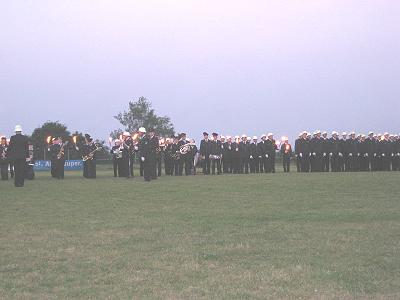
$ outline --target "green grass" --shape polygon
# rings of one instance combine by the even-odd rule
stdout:
[[[181,299],[400,299],[400,173],[286,174],[235,175],[183,177],[164,177],[147,184],[140,177],[130,180],[111,177],[111,171],[103,166],[97,180],[84,180],[78,172],[67,172],[65,181],[51,180],[48,173],[39,173],[33,182],[28,181],[23,189],[15,189],[11,182],[0,182],[0,298],[9,299],[15,298],[44,299],[50,298]]]

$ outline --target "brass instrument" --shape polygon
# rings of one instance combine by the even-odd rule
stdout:
[[[187,143],[181,146],[179,151],[180,153],[180,154],[184,155],[190,152],[193,146],[195,146],[195,144],[191,143]]]
[[[64,151],[65,146],[69,143],[67,142],[65,143],[63,143],[61,148],[60,149],[58,154],[57,155],[57,159],[59,159],[63,158],[64,154],[65,154]]]
[[[95,152],[100,151],[98,150],[102,149],[102,147],[98,147],[95,143],[96,148],[87,155],[82,157],[82,159],[84,162],[88,160],[92,160],[94,156],[93,156]]]

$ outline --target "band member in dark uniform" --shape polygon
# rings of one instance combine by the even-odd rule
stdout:
[[[301,142],[301,138],[302,138],[303,133],[304,132],[300,133],[298,137],[295,141],[295,148],[296,166],[297,172],[301,172],[301,159],[299,155],[299,146]]]
[[[250,138],[249,138],[244,134],[243,136],[242,134],[241,149],[242,147],[241,155],[242,153],[241,162],[241,168],[240,173],[243,173],[247,174],[249,173],[250,153]]]
[[[329,141],[329,155],[331,163],[331,171],[334,172],[340,172],[340,155],[339,157],[340,149],[340,145],[341,143],[338,136],[338,132],[334,131],[332,133],[332,137]]]
[[[185,168],[185,175],[191,175],[191,170],[190,155],[188,155],[188,151],[187,153],[181,154],[181,156],[179,162],[179,175],[181,176],[183,173],[183,168]],[[178,143],[179,149],[183,148],[181,147],[183,146],[188,143],[188,142],[186,138],[186,133],[181,133],[179,142]]]
[[[227,143],[223,144],[222,154],[222,158],[224,162],[224,168],[223,170],[225,174],[230,174],[234,171],[233,170],[232,158],[233,148],[232,138],[229,134],[226,138],[226,142]]]
[[[83,161],[83,177],[88,178],[92,179],[96,178],[96,151],[99,149],[92,139],[89,134],[85,134],[85,144],[81,146],[81,149],[78,146],[77,149],[78,150],[81,150]]]
[[[59,150],[55,149],[59,146],[56,145],[56,138],[52,138],[50,135],[48,138],[48,146],[47,151],[49,152],[50,156],[50,170],[51,176],[52,178],[56,178],[56,160],[57,160],[55,152]]]
[[[26,163],[29,158],[29,150],[28,137],[22,134],[22,129],[20,125],[16,125],[15,128],[15,135],[11,137],[7,153],[9,158],[14,161],[14,167],[15,175],[14,181],[15,187],[23,187],[24,185],[25,173]]]
[[[159,144],[157,149],[156,162],[157,176],[160,177],[161,177],[162,173],[162,166],[163,156],[165,162],[165,154],[166,142],[164,138],[159,138]]]
[[[268,137],[267,142],[267,154],[268,152],[267,162],[268,172],[276,173],[275,172],[275,168],[276,150],[278,149],[276,143],[276,142],[273,138],[273,134],[271,133],[269,133],[267,137]]]
[[[172,175],[179,176],[180,162],[181,157],[179,143],[179,137],[177,136],[175,136],[173,140],[173,143],[171,149],[171,155],[173,158],[173,172],[170,174]]]
[[[157,179],[157,152],[159,148],[159,140],[158,136],[155,135],[155,130],[152,128],[151,127],[148,131],[148,135],[150,139],[151,145],[150,149],[152,150],[151,155],[152,153],[152,158],[150,161],[151,165],[151,179],[153,180]]]
[[[292,154],[292,148],[288,141],[288,139],[289,138],[285,137],[281,140],[283,140],[280,151],[282,156],[284,172],[290,172],[290,161]]]
[[[0,142],[0,166],[1,180],[8,180],[8,169],[9,161],[7,157],[7,148],[8,148],[7,144],[7,140],[5,136],[2,136]]]
[[[193,175],[196,175],[197,171],[196,172],[196,167],[200,153],[199,155],[199,151],[195,143],[195,141],[194,139],[190,139],[191,149],[189,153],[190,153],[191,170]]]
[[[253,142],[249,144],[250,154],[250,173],[259,173],[259,158],[257,146],[258,139],[257,136],[253,136]]]
[[[203,136],[204,138],[205,139],[201,140],[200,147],[200,154],[202,158],[203,162],[203,174],[205,175],[209,175],[210,173],[210,162],[211,146],[211,142],[209,139],[209,135],[207,132],[203,132]]]
[[[301,166],[301,172],[309,172],[310,170],[310,144],[309,135],[307,132],[303,132],[302,136],[298,143],[298,151],[296,148],[296,152],[298,152],[298,157],[300,158]]]
[[[154,131],[151,129],[149,129],[149,133],[144,135],[139,142],[139,150],[140,158],[143,163],[143,168],[144,166],[143,173],[145,181],[151,181],[154,175],[155,170],[156,150],[157,146],[154,141]],[[146,130],[142,127],[139,131],[142,132]],[[157,141],[158,144],[158,138]]]
[[[53,144],[48,148],[50,149],[51,161],[52,177],[55,178],[60,179],[64,179],[64,171],[65,159],[64,146],[62,142],[62,139],[59,137],[53,141]]]
[[[322,162],[322,171],[325,172],[329,172],[330,170],[330,159],[329,155],[330,151],[330,140],[327,135],[328,135],[327,132],[323,132],[322,135],[322,146],[323,152],[322,157],[323,155]]]
[[[122,154],[120,150],[120,146],[121,142],[119,139],[115,139],[114,144],[115,145],[111,148],[110,153],[112,154],[113,160],[113,165],[114,177],[120,177],[122,176],[120,167],[122,159]]]
[[[165,174],[168,175],[173,175],[174,171],[173,148],[172,150],[173,144],[173,137],[166,139],[166,145],[164,153],[164,158]]]
[[[216,133],[212,133],[213,137],[213,140],[211,141],[210,148],[210,155],[212,166],[211,164],[212,175],[215,175],[215,169],[217,166],[217,174],[220,175],[222,170],[221,169],[221,162],[222,150],[221,145],[222,145],[220,140],[218,140],[218,134]]]
[[[259,164],[260,173],[267,172],[267,160],[268,156],[266,142],[266,135],[264,134],[261,135],[261,140],[258,144],[257,147],[259,158]]]
[[[126,131],[122,134],[121,144],[120,145],[120,150],[122,154],[121,162],[120,167],[121,165],[121,169],[120,171],[122,175],[122,177],[130,178],[130,147],[132,146],[130,138],[130,133]]]
[[[240,174],[241,169],[241,165],[242,151],[240,144],[240,138],[239,136],[235,136],[235,141],[232,146],[232,160],[233,174]]]

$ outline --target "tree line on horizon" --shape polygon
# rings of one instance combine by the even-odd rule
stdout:
[[[128,105],[128,110],[121,112],[114,116],[120,123],[123,127],[114,130],[109,134],[113,139],[117,139],[124,131],[135,132],[141,127],[149,128],[150,127],[154,128],[159,135],[164,136],[169,136],[175,134],[174,127],[168,116],[158,116],[152,106],[151,102],[144,97],[140,97],[135,101],[130,101]],[[47,140],[50,135],[52,138],[61,137],[64,142],[69,141],[67,149],[69,159],[80,159],[81,157],[72,142],[72,137],[77,136],[80,142],[84,142],[84,133],[77,131],[71,133],[66,125],[58,121],[47,121],[39,127],[35,128],[29,138],[30,141],[34,147],[34,159],[39,160],[48,159],[47,152],[48,145]],[[105,140],[96,140],[105,150],[98,153],[100,159],[110,158],[109,148]]]

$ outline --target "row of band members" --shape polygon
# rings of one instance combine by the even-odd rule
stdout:
[[[203,133],[204,138],[201,142],[198,150],[194,140],[186,141],[186,133],[178,136],[160,140],[156,155],[156,166],[154,171],[160,176],[162,168],[162,161],[164,162],[166,175],[187,175],[196,174],[196,164],[201,161],[204,174],[243,173],[275,172],[275,161],[277,150],[281,153],[284,171],[289,173],[291,157],[295,156],[297,171],[301,172],[344,171],[381,171],[400,170],[400,137],[386,133],[382,135],[376,135],[370,131],[369,136],[343,133],[340,139],[338,132],[332,132],[332,137],[328,138],[327,134],[316,131],[313,136],[305,131],[301,133],[295,143],[294,152],[287,138],[282,138],[282,143],[277,144],[272,133],[261,136],[261,141],[255,136],[251,138],[244,135],[240,137],[219,137],[217,133],[213,133],[210,139],[208,132]],[[115,144],[111,149],[114,159],[114,176],[127,177],[133,176],[133,165],[137,148],[129,147],[131,138],[129,133],[125,133],[123,140],[115,140]],[[141,176],[143,167],[141,162],[140,174]]]
[[[154,130],[147,135],[143,127],[141,136],[153,140],[152,146],[145,150],[150,154],[148,172],[151,179],[161,176],[162,164],[163,160],[166,175],[196,174],[196,165],[201,160],[204,174],[275,172],[275,157],[278,146],[271,133],[261,136],[261,142],[255,135],[252,139],[243,134],[241,138],[237,136],[233,139],[229,136],[219,138],[217,133],[213,133],[210,139],[207,131],[203,133],[204,138],[200,144],[200,150],[196,145],[194,140],[187,141],[185,133],[166,139],[160,139],[154,134]],[[295,142],[295,152],[287,138],[283,138],[280,149],[284,171],[289,173],[291,157],[295,155],[297,171],[302,172],[337,171],[396,171],[400,170],[400,140],[398,136],[388,134],[376,135],[371,131],[368,136],[342,133],[341,138],[337,132],[333,132],[330,139],[325,132],[316,131],[313,136],[309,133],[305,132],[300,133],[299,137]],[[134,177],[133,167],[135,161],[139,156],[140,168],[140,176],[144,175],[145,164],[139,151],[140,139],[136,142],[129,133],[124,133],[123,138],[115,141],[115,145],[110,149],[113,156],[114,176],[125,177]],[[85,141],[75,145],[84,158],[83,176],[87,178],[96,178],[96,152],[100,149],[89,135],[85,135]],[[59,138],[54,140],[49,150],[51,157],[51,176],[63,180],[65,159],[64,150],[65,143]],[[0,166],[2,179],[8,179],[8,168],[13,176],[12,162],[7,159],[7,139],[2,136],[0,146]]]

